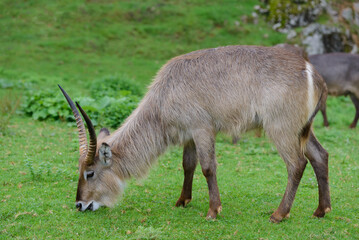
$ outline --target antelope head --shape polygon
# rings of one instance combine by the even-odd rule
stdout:
[[[107,129],[103,129],[102,128],[97,138],[92,122],[80,105],[76,101],[76,106],[68,95],[60,85],[58,85],[70,106],[75,117],[79,135],[79,148],[80,152],[79,163],[79,176],[76,199],[76,207],[81,211],[90,210],[94,211],[103,206],[112,207],[116,202],[120,194],[123,190],[124,184],[123,180],[117,176],[111,168],[113,162],[112,159],[112,153],[109,145],[103,140],[110,134]],[[77,108],[79,109],[87,125],[89,133],[89,144],[88,142],[85,127]]]

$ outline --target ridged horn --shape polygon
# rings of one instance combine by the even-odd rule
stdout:
[[[90,119],[86,113],[79,104],[77,101],[76,104],[82,115],[87,125],[87,126],[89,133],[90,140],[89,141],[89,146],[86,157],[85,162],[87,165],[91,165],[93,162],[95,157],[97,145],[97,139],[96,135],[95,130],[92,123]]]
[[[88,148],[86,132],[86,130],[80,114],[79,113],[75,105],[64,89],[59,85],[58,85],[60,89],[65,97],[70,106],[75,118],[79,134],[79,147],[80,155],[82,156],[87,154]]]

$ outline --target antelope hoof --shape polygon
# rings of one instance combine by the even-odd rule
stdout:
[[[321,218],[325,216],[325,214],[330,212],[331,211],[331,207],[324,208],[326,209],[320,208],[318,207],[316,211],[314,212],[313,217]]]
[[[284,216],[284,217],[279,214],[275,212],[275,213],[272,214],[270,218],[270,221],[274,223],[278,223],[280,222],[285,218],[289,218],[290,214],[289,213]]]
[[[348,127],[352,129],[356,128],[356,124],[352,124]]]
[[[183,207],[184,207],[191,202],[191,199],[180,199],[182,198],[178,199],[178,201],[177,201],[175,206],[178,207],[182,206]]]
[[[219,214],[222,210],[222,206],[220,206],[215,210],[209,209],[209,210],[206,217],[207,220],[216,219],[218,213]]]

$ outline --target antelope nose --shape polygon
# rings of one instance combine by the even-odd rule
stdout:
[[[93,203],[91,201],[90,205],[85,209],[88,210],[93,210]]]
[[[80,210],[81,210],[82,206],[82,204],[80,203],[76,203],[76,208]]]

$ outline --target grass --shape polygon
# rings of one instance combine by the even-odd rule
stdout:
[[[9,127],[10,133],[1,138],[2,152],[0,207],[0,238],[83,238],[99,239],[108,238],[131,239],[227,239],[235,238],[261,239],[354,239],[359,235],[358,204],[359,191],[358,184],[359,157],[357,130],[351,130],[347,128],[351,120],[344,113],[353,113],[351,104],[344,98],[336,99],[330,98],[329,106],[330,128],[322,128],[320,115],[316,120],[315,127],[317,136],[330,154],[330,181],[333,211],[321,219],[310,218],[316,207],[318,198],[316,181],[312,168],[308,165],[299,188],[291,213],[291,217],[279,224],[269,223],[269,217],[279,204],[286,185],[286,167],[272,144],[265,137],[256,138],[252,132],[244,135],[237,146],[230,144],[230,138],[219,135],[217,141],[218,179],[223,207],[223,211],[216,221],[206,221],[205,217],[208,207],[208,193],[205,180],[198,168],[195,174],[193,200],[186,208],[175,208],[174,205],[180,193],[182,184],[181,149],[174,147],[161,157],[146,179],[130,181],[123,197],[117,207],[110,209],[104,208],[94,212],[78,213],[74,206],[78,174],[77,169],[78,146],[76,130],[68,127],[66,123],[29,121],[25,118],[14,117]],[[344,111],[340,114],[333,114],[333,110]]]
[[[14,93],[10,91],[5,93],[5,95],[0,95],[0,102],[1,100],[0,109],[0,136],[1,136],[7,132],[7,127],[9,124],[12,117],[19,106],[21,101],[21,97],[18,96]]]
[[[52,87],[51,83],[61,83],[64,87],[71,86],[81,87],[81,83],[92,80],[107,74],[126,74],[146,86],[161,66],[172,57],[202,48],[216,47],[223,45],[244,44],[271,45],[285,40],[285,35],[272,31],[261,19],[258,25],[253,24],[250,15],[257,1],[243,1],[239,3],[232,1],[219,2],[198,0],[194,1],[164,1],[149,0],[144,2],[128,1],[78,1],[66,0],[62,1],[30,0],[25,2],[21,1],[6,0],[0,2],[0,28],[4,30],[0,37],[0,76],[17,80],[37,78],[42,80],[42,87]],[[250,16],[246,18],[241,19],[244,15]]]
[[[204,220],[208,207],[208,192],[205,180],[199,167],[194,177],[193,200],[186,208],[174,208],[175,203],[180,194],[183,178],[181,162],[182,149],[175,147],[171,148],[161,157],[145,179],[130,181],[123,197],[116,208],[103,208],[95,212],[78,213],[74,207],[77,183],[78,139],[76,129],[67,123],[56,121],[39,122],[19,115],[11,116],[5,125],[6,134],[0,135],[0,239],[228,239],[357,239],[359,235],[359,174],[359,148],[358,129],[348,129],[354,115],[354,108],[349,98],[328,99],[328,115],[331,126],[323,129],[321,116],[316,117],[315,130],[317,137],[330,154],[330,181],[333,211],[321,219],[311,218],[318,201],[317,185],[312,168],[308,165],[299,188],[291,213],[291,217],[278,224],[269,223],[269,216],[278,206],[285,189],[287,175],[284,163],[266,137],[256,138],[253,133],[244,134],[237,146],[231,145],[231,139],[226,136],[218,135],[216,146],[218,164],[218,181],[223,208],[221,215],[214,221]],[[272,45],[284,40],[286,36],[275,32],[262,20],[256,25],[249,20],[241,20],[243,15],[249,16],[257,1],[180,1],[159,1],[150,0],[139,3],[131,1],[0,1],[0,28],[4,31],[0,36],[0,78],[13,82],[13,86],[0,89],[0,99],[9,99],[9,93],[18,96],[30,85],[32,89],[57,88],[56,83],[60,83],[72,95],[87,91],[85,83],[108,75],[125,74],[137,81],[144,89],[161,65],[172,57],[195,49],[233,44],[251,44]],[[9,106],[9,101],[0,101],[2,107]]]

